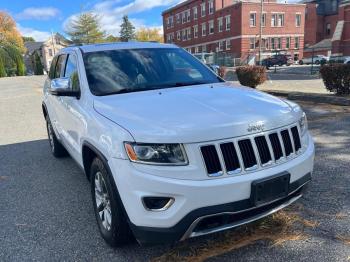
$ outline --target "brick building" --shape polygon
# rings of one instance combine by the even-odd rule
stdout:
[[[305,0],[306,8],[305,35],[305,56],[312,56],[310,53],[337,56],[350,55],[350,0]]]
[[[174,43],[185,48],[192,53],[208,53],[213,52],[220,53],[246,61],[252,58],[258,59],[260,32],[260,19],[261,11],[260,0],[188,0],[163,12],[164,37],[165,42]],[[279,52],[289,54],[296,57],[301,58],[303,54],[304,40],[305,4],[293,4],[279,3],[275,0],[264,0],[262,26],[262,56],[263,58]]]

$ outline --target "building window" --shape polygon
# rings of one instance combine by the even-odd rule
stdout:
[[[203,3],[201,5],[201,15],[203,18],[206,14],[206,5],[207,4]]]
[[[213,34],[214,32],[214,21],[212,20],[208,22],[209,26],[209,34]]]
[[[262,20],[261,19],[262,27],[264,27],[266,26],[266,13],[263,13],[261,18]]]
[[[181,40],[181,32],[179,31],[177,31],[177,40]]]
[[[183,31],[182,29],[182,41],[186,41],[187,40],[187,36],[185,28]]]
[[[226,29],[226,31],[229,31],[231,27],[231,16],[229,15],[225,17]]]
[[[186,16],[187,22],[190,22],[191,16],[190,10],[187,10],[186,12]]]
[[[202,36],[206,36],[206,23],[203,23],[202,26]]]
[[[301,14],[296,14],[296,27],[300,27],[301,25]]]
[[[193,28],[194,34],[194,38],[198,38],[198,25],[195,25]]]
[[[218,31],[221,32],[223,31],[223,18],[221,17],[222,18],[218,18]]]
[[[333,0],[332,3],[332,12],[336,12],[337,10],[338,5],[337,0]]]
[[[219,42],[218,43],[218,49],[219,51],[223,51],[223,42],[221,41]]]
[[[195,48],[195,53],[199,53],[199,47],[197,45]]]
[[[262,47],[266,49],[269,49],[269,43],[268,39],[264,38],[262,40]]]
[[[198,18],[198,9],[196,5],[194,8],[193,6],[193,14],[194,20],[197,20]]]
[[[250,13],[250,25],[251,27],[255,27],[256,25],[256,13]]]
[[[326,34],[329,35],[331,34],[331,25],[332,24],[328,23],[326,25]]]
[[[255,43],[256,45],[255,37],[251,38],[250,39],[250,48],[251,50],[255,49]]]
[[[187,31],[187,40],[190,40],[191,38],[191,28],[188,28]]]
[[[168,17],[167,22],[167,27],[168,29],[173,27],[174,25],[174,23],[173,16],[169,16],[171,17]]]
[[[274,27],[280,27],[284,26],[284,14],[272,14],[271,19],[271,26]]]
[[[186,12],[184,12],[180,15],[182,15],[182,24],[186,23]]]
[[[179,24],[181,20],[180,18],[180,14],[176,14],[176,23]]]
[[[286,37],[286,49],[290,49],[291,38],[290,37]]]
[[[207,46],[205,45],[202,46],[202,51],[203,53],[207,51]]]
[[[282,48],[282,38],[277,38],[277,49],[281,50]]]
[[[299,41],[300,41],[299,37],[295,37],[295,49],[299,49]]]
[[[209,0],[209,14],[213,14],[214,12],[214,1],[213,0]]]
[[[277,49],[276,48],[275,38],[272,38],[270,39],[271,43],[271,49],[273,50]]]
[[[53,56],[53,52],[52,49],[48,49],[49,55],[51,58]]]
[[[231,48],[231,41],[230,40],[226,40],[226,50],[230,50]]]

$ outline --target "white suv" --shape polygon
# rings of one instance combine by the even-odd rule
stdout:
[[[114,43],[65,48],[54,58],[44,89],[43,112],[46,120],[49,139],[53,155],[59,158],[69,153],[84,171],[91,184],[92,198],[98,225],[103,238],[112,246],[118,246],[128,241],[132,235],[141,243],[157,243],[172,242],[228,229],[262,218],[292,203],[301,197],[304,187],[311,179],[314,156],[314,143],[307,129],[306,116],[298,105],[249,88],[235,86],[222,80],[203,64],[184,50],[173,45],[150,43]]]

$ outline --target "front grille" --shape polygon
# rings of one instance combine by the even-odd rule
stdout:
[[[204,161],[207,171],[209,175],[213,175],[217,174],[222,171],[222,169],[218,154],[215,146],[213,145],[207,145],[209,146],[205,146],[201,147],[201,150]]]
[[[281,144],[277,133],[273,133],[269,135],[269,137],[273,151],[275,159],[276,160],[278,160],[282,158],[283,156],[283,152]]]
[[[285,150],[286,157],[287,156],[288,156],[292,154],[293,152],[293,148],[291,140],[289,133],[289,131],[288,130],[285,130],[281,131],[281,134]]]
[[[259,136],[255,138],[255,142],[258,150],[261,162],[261,164],[265,165],[265,164],[269,163],[272,159],[268,145],[267,141],[266,140],[265,136]]]
[[[238,142],[241,153],[241,154],[245,169],[253,168],[257,163],[257,162],[252,144],[250,139],[244,139],[246,140],[241,140]]]
[[[225,165],[226,170],[227,172],[231,172],[235,171],[240,170],[240,165],[239,160],[234,144],[231,142],[227,143],[225,143],[220,145],[220,147]]]
[[[270,132],[265,135],[257,135],[250,138],[241,138],[236,141],[227,141],[223,143],[207,145],[200,147],[201,152],[207,172],[211,176],[219,176],[223,174],[223,166],[227,174],[231,175],[245,171],[250,171],[289,159],[292,154],[300,154],[302,146],[299,131],[297,126],[291,126],[293,127],[283,129],[279,131]]]

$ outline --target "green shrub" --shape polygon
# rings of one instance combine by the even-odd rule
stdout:
[[[241,85],[250,87],[255,88],[259,85],[264,83],[267,79],[266,70],[266,68],[262,66],[241,66],[236,69],[236,73],[239,81]]]
[[[35,51],[34,58],[34,74],[37,75],[42,75],[44,74],[43,70],[43,66],[40,58],[38,54]]]
[[[16,47],[12,45],[9,44],[4,47],[4,48],[10,57],[14,65],[16,71],[8,75],[12,75],[23,76],[25,73],[25,67],[22,55],[20,50]]]
[[[322,78],[326,88],[328,91],[336,93],[338,95],[349,95],[350,93],[350,65],[346,64],[329,64],[327,65],[323,65],[320,70],[320,74]]]
[[[6,77],[7,75],[6,74],[5,67],[3,61],[3,60],[0,56],[0,79],[2,77]]]

